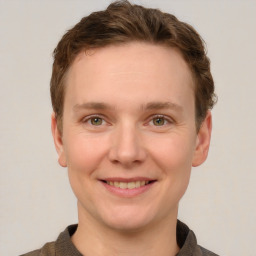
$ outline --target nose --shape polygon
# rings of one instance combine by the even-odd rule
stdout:
[[[136,127],[129,125],[123,125],[116,128],[112,135],[111,147],[109,153],[109,157],[110,161],[116,164],[120,164],[128,168],[141,163],[145,161],[147,155],[141,138],[140,133]]]

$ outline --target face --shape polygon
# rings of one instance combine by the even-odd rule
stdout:
[[[209,113],[202,125],[200,131],[196,133],[195,118],[195,111],[194,88],[192,76],[188,66],[178,51],[172,48],[142,43],[132,43],[98,49],[88,55],[83,51],[77,56],[67,75],[63,117],[63,134],[59,134],[54,116],[52,118],[52,130],[59,157],[59,163],[63,166],[67,166],[71,185],[78,200],[78,209],[80,218],[90,218],[96,223],[113,229],[124,230],[131,230],[149,227],[159,222],[172,219],[177,217],[178,204],[188,185],[191,167],[201,164],[206,158],[209,146],[211,127],[211,117]]]

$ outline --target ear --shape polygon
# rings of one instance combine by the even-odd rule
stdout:
[[[211,136],[212,126],[212,118],[211,113],[209,110],[206,116],[206,117],[202,123],[199,131],[197,135],[196,147],[193,158],[192,165],[194,167],[201,165],[206,159],[207,158],[209,149]]]
[[[63,167],[67,167],[66,159],[63,145],[62,136],[57,126],[57,121],[55,115],[55,113],[52,113],[51,118],[51,126],[52,134],[54,141],[55,147],[59,157],[58,160],[59,164]]]

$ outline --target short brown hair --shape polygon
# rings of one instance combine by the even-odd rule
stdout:
[[[58,44],[53,53],[54,60],[50,85],[52,105],[55,113],[59,130],[62,131],[62,121],[65,91],[65,75],[75,58],[79,52],[93,48],[97,48],[115,44],[120,44],[132,41],[139,41],[168,46],[178,48],[183,57],[190,67],[195,81],[195,94],[196,126],[198,131],[206,115],[208,110],[212,108],[216,100],[216,96],[214,92],[214,84],[210,69],[210,62],[206,54],[204,43],[200,36],[192,26],[180,21],[172,14],[164,13],[157,9],[146,8],[138,5],[134,5],[126,1],[116,1],[108,6],[106,10],[92,13],[89,16],[85,17],[71,29],[66,32]]]

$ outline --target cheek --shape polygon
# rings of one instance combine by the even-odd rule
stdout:
[[[93,191],[93,187],[95,184],[90,181],[94,181],[93,176],[96,172],[95,171],[99,166],[99,164],[104,156],[107,149],[107,144],[106,139],[102,138],[98,136],[91,137],[82,133],[73,133],[66,137],[67,139],[64,146],[66,155],[68,171],[69,181],[71,186],[74,193],[78,199],[83,204],[91,200],[92,193],[89,191]]]
[[[163,172],[162,178],[165,183],[165,188],[167,189],[166,196],[165,200],[168,200],[178,202],[185,192],[189,183],[190,176],[192,164],[193,151],[193,142],[189,143],[189,138],[185,136],[175,136],[172,138],[166,138],[163,140],[158,140],[154,152],[151,152],[151,155],[154,156],[154,160]],[[172,205],[172,203],[169,204]]]
[[[187,171],[188,168],[191,169],[194,150],[193,149],[193,144],[190,139],[185,136],[168,136],[155,140],[154,147],[150,146],[150,151],[151,155],[158,164],[167,172],[171,171],[172,172],[180,172]]]
[[[68,140],[66,141],[66,145],[64,145],[66,155],[67,163],[68,168],[72,171],[85,173],[90,174],[96,169],[101,160],[104,156],[107,149],[107,144],[104,139],[99,136],[89,136],[81,133],[74,135],[75,134],[70,135]]]

